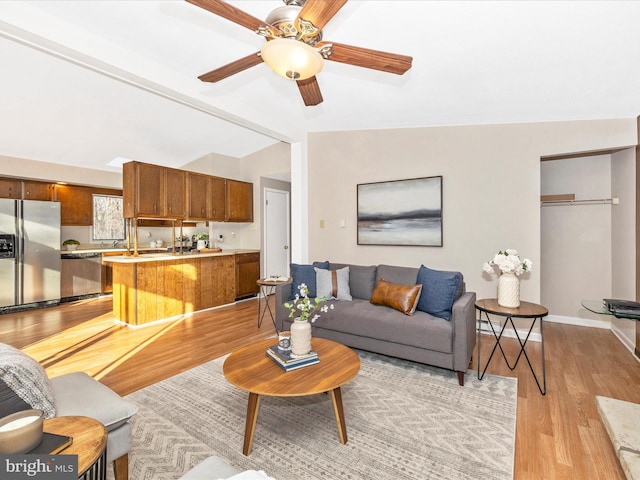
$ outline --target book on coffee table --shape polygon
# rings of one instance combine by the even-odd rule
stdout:
[[[277,346],[271,346],[266,351],[266,355],[285,371],[288,371],[318,363],[319,359],[317,352],[312,351],[305,355],[297,356],[292,355],[289,353],[285,353],[280,351]]]
[[[73,443],[72,437],[52,433],[44,432],[41,442],[35,447],[27,453],[32,454],[56,454],[68,447]]]

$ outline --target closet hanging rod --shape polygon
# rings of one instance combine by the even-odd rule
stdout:
[[[542,201],[540,206],[551,206],[574,205],[593,205],[606,204],[619,205],[619,198],[615,197],[613,198],[594,199],[574,200],[558,200]]]

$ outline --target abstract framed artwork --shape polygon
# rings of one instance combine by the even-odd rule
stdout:
[[[442,236],[442,176],[434,176],[420,178],[361,184],[357,184],[357,245],[430,246],[442,247],[443,243]]]

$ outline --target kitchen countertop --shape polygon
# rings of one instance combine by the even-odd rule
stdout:
[[[198,258],[218,256],[224,256],[248,253],[258,253],[261,251],[257,249],[230,249],[217,252],[199,252],[195,253],[187,252],[182,254],[162,253],[153,253],[145,254],[143,253],[136,257],[132,255],[108,256],[103,258],[103,262],[120,263],[135,263],[159,261],[174,261],[183,258],[187,259],[194,258]]]

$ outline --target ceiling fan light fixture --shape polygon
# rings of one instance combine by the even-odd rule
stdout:
[[[322,56],[316,49],[305,43],[294,39],[282,38],[276,38],[265,43],[261,50],[261,55],[264,62],[277,74],[285,78],[296,80],[302,80],[310,78],[319,73],[322,69],[324,64],[324,60]]]

